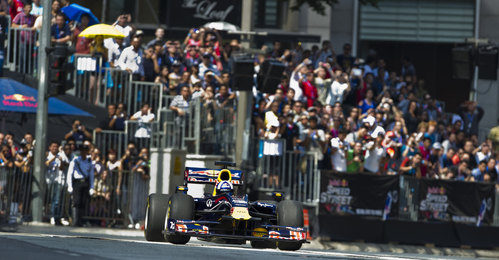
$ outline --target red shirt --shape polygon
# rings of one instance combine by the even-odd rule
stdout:
[[[76,53],[85,54],[89,54],[90,52],[90,44],[92,41],[92,39],[83,37],[78,37],[78,36],[84,29],[78,26],[79,27],[76,27],[73,33],[73,35],[75,38],[75,49]]]
[[[23,11],[23,3],[19,0],[13,0],[12,6],[11,4],[9,7],[9,13],[11,17],[11,21],[12,20],[15,18],[18,13],[22,13]]]
[[[307,107],[312,107],[316,100],[317,100],[318,94],[317,88],[309,81],[308,80],[302,82],[303,95],[307,98]]]
[[[426,149],[424,146],[420,146],[419,149],[422,156],[422,160],[428,162],[430,155],[430,149]],[[421,170],[422,176],[426,176],[427,168],[425,165],[421,165]]]

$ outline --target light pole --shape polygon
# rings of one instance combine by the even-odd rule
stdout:
[[[42,27],[40,35],[40,39],[38,67],[39,74],[38,89],[38,103],[36,117],[36,125],[35,136],[36,142],[34,154],[33,187],[32,185],[32,213],[34,222],[42,222],[43,200],[45,192],[45,181],[44,177],[46,172],[45,161],[46,131],[47,123],[48,101],[47,91],[48,85],[48,66],[46,48],[50,46],[51,8],[51,0],[42,0],[43,11],[42,22]]]
[[[247,157],[242,154],[245,153],[249,150],[250,128],[251,119],[252,101],[252,91],[239,91],[238,104],[237,109],[236,144],[236,163],[240,165],[243,161],[243,159],[247,159]],[[253,0],[242,0],[242,16],[241,27],[242,31],[250,32],[252,29],[252,20]],[[250,48],[250,35],[244,35],[243,40],[241,44],[243,48],[248,49]]]

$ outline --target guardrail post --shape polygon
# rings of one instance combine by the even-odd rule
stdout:
[[[201,103],[202,102],[198,101],[194,103],[196,104],[195,105],[194,129],[195,141],[195,153],[198,154],[200,153],[200,149],[201,133],[200,134],[201,128],[201,115],[200,117],[201,111]]]
[[[4,68],[8,68],[11,70],[12,70],[10,60],[10,54],[11,46],[10,42],[11,38],[11,21],[10,16],[5,16],[8,22],[7,41],[7,43],[4,50],[7,53],[4,53]]]

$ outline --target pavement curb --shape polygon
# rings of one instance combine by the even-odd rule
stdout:
[[[407,245],[388,243],[390,244],[380,244],[360,242],[344,242],[332,241],[325,239],[315,239],[303,245],[303,249],[310,250],[328,250],[340,252],[359,253],[382,253],[405,254],[415,254],[413,255],[424,254],[434,256],[459,257],[474,258],[478,257],[499,259],[499,250],[470,249],[458,248],[427,247],[422,245]],[[30,222],[17,226],[13,232],[24,233],[82,236],[100,236],[104,238],[120,237],[133,239],[138,238],[144,239],[144,230],[120,229],[115,229],[96,227],[78,227],[54,226],[47,223],[42,223]]]

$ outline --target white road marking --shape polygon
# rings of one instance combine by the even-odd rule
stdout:
[[[351,253],[328,251],[313,251],[309,250],[287,251],[281,251],[274,249],[258,249],[258,251],[264,251],[272,254],[293,255],[327,257],[338,257],[356,259],[365,259],[388,260],[404,260],[427,259],[425,258],[390,255],[376,253],[374,254]],[[173,246],[178,246],[163,242],[151,242],[147,241],[102,237],[79,235],[69,235],[47,234],[19,233],[12,233],[0,232],[0,236],[15,236],[38,237],[68,238],[82,238],[97,239],[117,241],[126,242],[148,244],[157,244]],[[192,242],[181,246],[197,247],[201,247],[226,250],[239,251],[256,251],[252,248],[232,246],[224,246],[217,244],[208,244]]]

